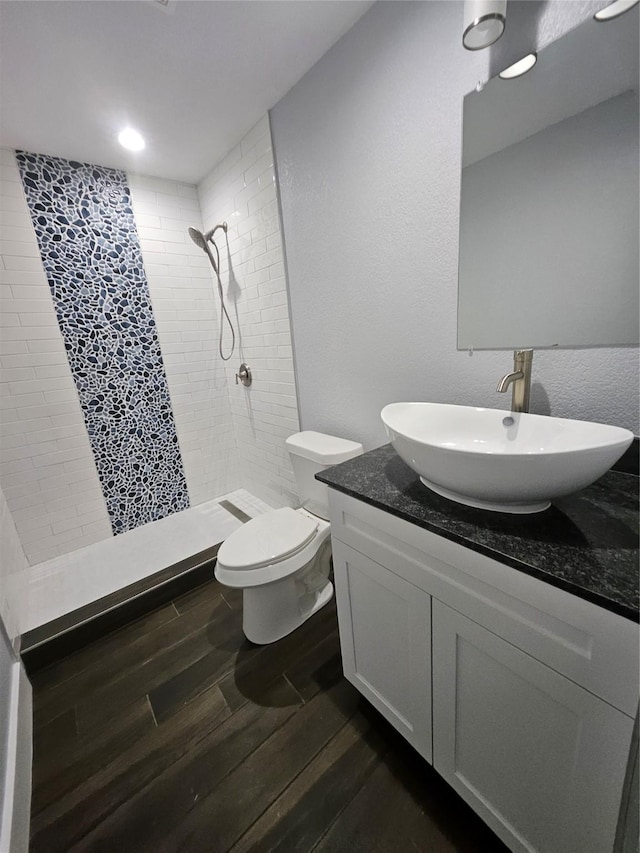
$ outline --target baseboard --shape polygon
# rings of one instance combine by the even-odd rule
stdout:
[[[3,801],[0,805],[0,851],[11,851],[11,853],[27,853],[29,848],[32,751],[32,699],[31,686],[20,662],[16,660],[11,669],[9,691],[10,689],[9,715],[7,730],[6,772]]]
[[[24,634],[21,639],[21,658],[29,675],[62,659],[90,643],[123,626],[211,579],[219,544],[176,564]]]

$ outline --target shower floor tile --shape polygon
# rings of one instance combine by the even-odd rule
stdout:
[[[196,554],[219,544],[244,523],[219,503],[226,500],[248,517],[255,517],[273,508],[242,488],[232,492],[124,533],[28,568],[25,572],[25,612],[19,615],[22,635],[146,578]]]
[[[242,636],[241,596],[213,581],[34,675],[34,774],[31,851],[40,851],[179,851],[218,853],[248,851],[428,851],[438,853],[507,850],[468,807],[371,707],[342,676],[335,604],[331,603],[290,636],[270,646],[254,646]]]

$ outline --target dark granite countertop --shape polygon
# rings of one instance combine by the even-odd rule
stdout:
[[[441,497],[422,485],[417,475],[403,462],[390,445],[386,445],[324,471],[316,477],[331,487],[542,580],[599,605],[636,622],[640,621],[638,604],[639,546],[638,478],[632,475],[610,471],[587,489],[554,502],[545,512],[529,515],[516,515],[473,509]]]

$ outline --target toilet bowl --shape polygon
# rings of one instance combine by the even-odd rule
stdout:
[[[225,540],[219,550],[214,574],[222,585],[243,589],[243,631],[249,640],[258,644],[269,644],[289,634],[330,601],[333,595],[333,586],[329,578],[331,563],[330,525],[328,519],[328,489],[315,479],[315,474],[321,470],[359,455],[363,452],[362,444],[312,431],[304,431],[290,436],[285,442],[290,455],[302,505],[298,510],[287,507],[270,511],[249,521]]]

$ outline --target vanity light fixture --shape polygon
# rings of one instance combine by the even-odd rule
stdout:
[[[596,13],[595,12],[594,19],[600,22],[611,20],[618,17],[637,5],[640,0],[615,0],[615,1]]]
[[[500,72],[498,76],[502,79],[512,79],[523,75],[532,69],[535,65],[537,61],[537,53],[533,52],[524,57],[520,60]]]
[[[462,40],[464,48],[474,51],[480,50],[490,46],[498,40],[504,32],[506,21],[506,12],[507,0],[465,0],[464,9],[464,28]]]
[[[135,130],[129,127],[124,129],[119,133],[118,138],[119,143],[128,150],[135,151],[139,151],[144,149],[146,144],[144,138]]]

